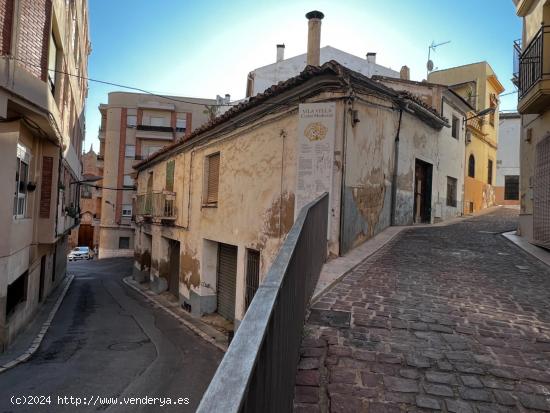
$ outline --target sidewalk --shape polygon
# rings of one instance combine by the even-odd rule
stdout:
[[[186,311],[182,308],[177,300],[169,298],[167,293],[159,294],[154,293],[149,287],[149,283],[138,283],[130,276],[123,279],[124,283],[145,297],[149,301],[174,317],[196,334],[222,351],[226,352],[228,347],[228,331],[223,327],[222,323],[216,323],[216,320],[211,320],[213,325],[205,323],[202,319],[193,317]]]
[[[38,313],[31,323],[21,332],[15,340],[4,353],[0,354],[0,373],[14,367],[20,363],[29,359],[38,349],[73,280],[74,276],[68,273],[65,278],[46,299],[42,306],[38,308]]]
[[[538,259],[550,267],[550,251],[544,249],[530,243],[520,236],[516,235],[516,231],[510,231],[512,232],[503,233],[502,235],[517,246]]]

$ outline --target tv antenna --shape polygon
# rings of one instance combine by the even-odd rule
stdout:
[[[452,41],[446,41],[441,43],[435,44],[435,41],[432,41],[428,48],[428,56],[427,63],[426,68],[427,66],[427,70],[426,81],[428,77],[428,75],[432,70],[433,72],[434,66],[433,62],[430,58],[432,49],[435,53],[437,47],[450,43]]]

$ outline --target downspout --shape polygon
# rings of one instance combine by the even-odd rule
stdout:
[[[349,105],[351,104],[351,88],[350,90],[349,97],[345,103],[343,119],[343,142],[342,165],[341,190],[340,209],[340,217],[339,240],[339,255],[342,256],[343,242],[344,222],[345,224],[344,216],[345,218],[344,210],[345,212],[345,198],[346,194],[345,192],[346,170],[347,141],[347,130],[346,126],[347,122],[347,114],[350,109]]]
[[[392,180],[391,206],[391,215],[390,222],[391,226],[395,226],[396,224],[395,216],[397,191],[398,164],[399,160],[399,150],[400,132],[402,117],[403,110],[404,109],[400,108],[398,126],[394,143],[394,168]]]

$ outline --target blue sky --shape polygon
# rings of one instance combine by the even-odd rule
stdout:
[[[231,1],[143,0],[89,0],[92,50],[89,60],[89,77],[137,87],[158,93],[209,98],[230,93],[233,100],[245,97],[246,74],[253,69],[274,62],[277,43],[286,43],[285,57],[305,53],[307,41],[307,21],[304,16],[306,12],[316,9],[324,12],[321,45],[329,45],[362,57],[369,51],[377,52],[377,63],[399,70],[405,64],[411,68],[411,80],[425,79],[428,46],[433,40],[437,43],[450,40],[450,44],[439,47],[432,57],[436,68],[441,69],[485,60],[489,62],[508,92],[515,90],[510,81],[512,73],[512,42],[521,36],[521,24],[511,0],[395,0],[288,1],[284,0]],[[86,113],[87,125],[85,150],[92,144],[98,151],[99,103],[106,103],[108,92],[122,89],[90,82]],[[516,109],[517,94],[502,96],[501,110]]]

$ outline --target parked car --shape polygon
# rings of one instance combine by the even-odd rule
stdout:
[[[68,260],[70,261],[84,259],[88,260],[92,259],[91,251],[90,251],[89,247],[85,246],[78,246],[80,247],[75,247],[68,255]]]

